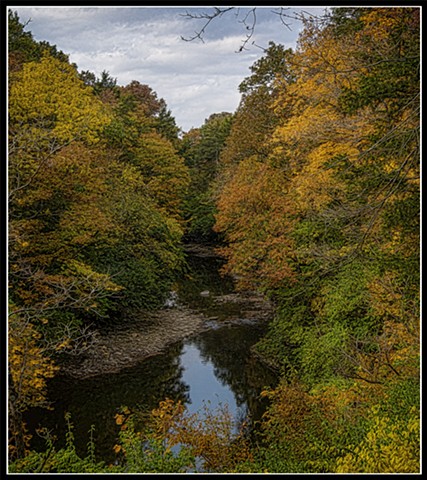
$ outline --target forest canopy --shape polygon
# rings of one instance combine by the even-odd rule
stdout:
[[[214,113],[201,126],[181,135],[167,104],[147,85],[135,80],[122,87],[105,70],[99,78],[69,62],[68,56],[47,42],[36,42],[14,12],[9,11],[8,279],[9,457],[13,471],[30,472],[42,467],[49,471],[105,472],[178,471],[195,466],[194,459],[210,444],[211,472],[234,473],[418,473],[420,464],[420,9],[413,7],[373,8],[335,8],[322,18],[302,17],[304,26],[294,51],[272,42],[240,85],[241,101],[235,113]],[[142,438],[129,414],[118,418],[123,427],[117,450],[122,456],[118,466],[108,466],[77,457],[68,443],[67,464],[63,452],[52,450],[48,462],[31,449],[22,416],[30,407],[47,405],[46,384],[59,370],[63,357],[90,347],[89,325],[101,326],[137,311],[162,307],[174,281],[185,269],[184,241],[213,243],[226,261],[224,271],[235,279],[238,288],[260,291],[275,303],[275,318],[254,351],[280,375],[279,387],[262,392],[270,405],[260,425],[261,437],[251,443],[246,437],[226,445],[215,436],[216,422],[195,428],[195,419],[186,417],[181,407],[165,400],[152,415],[153,429],[145,433],[150,448],[134,458],[130,453]],[[184,446],[177,458],[167,449],[174,441]]]

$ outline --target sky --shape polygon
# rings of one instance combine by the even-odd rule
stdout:
[[[69,56],[70,62],[75,63],[79,71],[88,70],[99,76],[104,70],[117,80],[118,85],[126,85],[135,80],[152,88],[159,98],[163,98],[180,128],[184,131],[200,127],[212,113],[235,112],[240,100],[239,85],[250,73],[250,68],[262,55],[270,40],[289,48],[295,48],[301,25],[297,20],[285,19],[291,23],[290,28],[284,25],[276,7],[256,7],[256,24],[254,34],[242,52],[238,52],[248,32],[245,23],[251,25],[253,21],[252,8],[237,7],[211,22],[206,29],[203,40],[185,41],[180,37],[190,38],[204,25],[204,20],[190,19],[184,14],[212,13],[214,7],[130,7],[36,6],[26,7],[12,4],[7,7],[17,12],[22,24],[30,21],[26,28],[37,41],[47,41]],[[299,7],[286,9],[288,15],[301,10],[313,14],[323,14],[325,7],[305,8]]]

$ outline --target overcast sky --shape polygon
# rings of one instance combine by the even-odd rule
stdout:
[[[182,131],[201,126],[212,113],[234,112],[240,100],[238,86],[250,73],[249,67],[263,54],[261,47],[267,47],[270,40],[294,49],[301,25],[297,21],[293,21],[290,29],[285,26],[277,12],[277,7],[256,7],[256,31],[244,51],[237,53],[248,31],[243,22],[250,9],[238,8],[215,20],[207,27],[203,42],[196,40],[189,42],[183,41],[181,37],[190,38],[203,25],[203,21],[186,19],[185,13],[213,12],[211,7],[133,7],[27,7],[8,5],[13,11],[17,11],[22,23],[31,20],[26,29],[31,32],[37,41],[46,40],[68,55],[71,62],[76,63],[79,70],[90,70],[98,76],[105,70],[121,85],[126,85],[133,80],[149,85],[167,104]],[[324,8],[305,8],[297,7],[311,13],[324,13]],[[252,16],[248,16],[247,23],[252,24]],[[296,8],[291,8],[286,12],[291,14]]]

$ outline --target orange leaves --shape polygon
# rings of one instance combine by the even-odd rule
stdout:
[[[272,124],[276,128],[259,142],[252,157],[245,155],[246,144],[235,146],[234,158],[227,158],[221,193],[218,200],[217,227],[230,243],[222,250],[228,260],[227,270],[237,276],[240,284],[267,287],[278,286],[279,314],[261,348],[300,376],[313,390],[292,384],[264,394],[274,402],[266,418],[266,430],[272,442],[279,443],[290,457],[297,451],[300,459],[315,468],[333,468],[330,457],[340,444],[347,447],[337,436],[363,428],[360,420],[372,404],[386,402],[393,389],[417,384],[419,376],[419,153],[419,12],[417,8],[338,9],[322,24],[308,20],[290,65],[293,81],[285,86],[278,84],[275,92]],[[298,272],[301,289],[284,288],[292,275],[292,267]],[[406,401],[416,409],[417,397],[411,392]],[[325,463],[315,463],[320,451]],[[331,453],[323,447],[332,439]]]
[[[287,443],[289,442],[293,449],[293,454],[304,454],[304,451],[300,451],[303,442],[307,432],[317,428],[319,432],[321,423],[325,419],[321,403],[319,406],[316,397],[308,393],[301,384],[295,382],[288,385],[282,384],[267,395],[272,399],[272,403],[268,410],[264,415],[264,420],[262,427],[268,437],[272,440]],[[319,415],[319,410],[322,410]]]
[[[289,234],[291,221],[289,217],[290,209],[287,197],[287,181],[282,172],[278,169],[262,163],[252,157],[241,162],[235,169],[234,173],[221,192],[218,202],[218,208],[219,212],[216,217],[216,230],[225,232],[231,246],[223,251],[229,259],[228,270],[241,277],[240,284],[251,282],[261,286],[270,283],[275,284],[293,276],[289,263],[288,253],[290,248]]]
[[[156,439],[163,439],[167,449],[177,445],[188,447],[193,455],[204,460],[203,471],[230,471],[240,461],[251,459],[250,451],[243,438],[233,432],[233,424],[231,415],[226,407],[221,407],[214,411],[205,406],[203,413],[188,414],[180,401],[175,403],[170,399],[160,402],[158,409],[152,410],[152,419],[154,423],[154,433]]]
[[[116,414],[115,416],[116,424],[121,426],[122,425],[123,425],[125,419],[124,415],[120,414]]]
[[[196,457],[198,466],[193,468],[202,468],[201,472],[232,472],[239,462],[253,461],[249,446],[243,435],[235,431],[231,415],[226,406],[222,406],[213,411],[206,404],[202,411],[192,414],[188,413],[180,400],[176,402],[167,398],[160,402],[157,408],[153,409],[147,423],[147,419],[144,414],[145,429],[139,430],[136,426],[138,413],[132,413],[125,407],[114,417],[121,430],[119,435],[121,441],[112,448],[117,453],[123,453],[128,461],[133,461],[129,458],[136,454],[138,462],[152,458],[157,454],[164,461],[173,457],[177,458],[187,451],[187,461],[192,465]],[[139,449],[142,444],[147,448]]]
[[[120,413],[115,414],[115,420],[117,425],[122,426],[123,430],[125,426],[126,428],[126,422],[128,421],[132,414],[129,408],[127,407],[123,407],[120,409]]]

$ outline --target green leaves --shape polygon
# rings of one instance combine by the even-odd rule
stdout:
[[[215,207],[215,183],[218,175],[220,154],[225,147],[230,131],[232,120],[231,113],[212,114],[199,129],[193,129],[184,136],[182,144],[182,154],[189,169],[191,181],[189,188],[185,197],[184,214],[187,224],[186,237],[197,241],[213,240],[216,236],[213,231]]]

